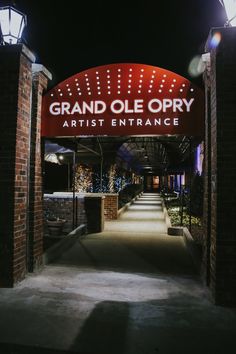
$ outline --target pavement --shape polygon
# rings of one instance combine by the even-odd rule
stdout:
[[[49,354],[77,353],[82,354],[176,354],[192,353],[217,354],[236,352],[236,309],[225,308],[213,305],[209,292],[202,284],[181,236],[168,236],[160,197],[156,194],[142,194],[117,221],[106,222],[104,232],[97,234],[90,234],[78,239],[75,244],[55,261],[37,274],[30,275],[13,289],[0,289],[0,353]]]

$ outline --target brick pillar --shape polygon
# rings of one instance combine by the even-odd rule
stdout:
[[[236,234],[235,230],[236,208],[236,164],[235,160],[236,152],[236,56],[236,27],[228,28],[213,29],[210,34],[208,44],[215,32],[219,32],[222,38],[218,47],[212,50],[209,44],[208,49],[210,52],[210,78],[208,89],[210,93],[209,98],[209,107],[207,119],[210,122],[209,127],[208,137],[211,141],[207,168],[208,174],[211,178],[210,187],[208,182],[208,203],[211,207],[208,217],[208,226],[210,230],[209,267],[209,284],[216,304],[236,306]]]
[[[97,196],[86,196],[84,200],[85,210],[87,218],[87,229],[89,233],[98,233],[103,231],[104,229],[104,196],[99,197]]]
[[[116,220],[118,217],[118,194],[110,194],[108,193],[103,196],[105,196],[104,205],[104,216],[105,220]]]
[[[32,272],[37,269],[42,265],[43,245],[43,201],[42,178],[42,166],[41,159],[42,155],[41,150],[41,115],[42,97],[43,91],[47,88],[48,80],[52,78],[51,75],[46,68],[39,64],[33,64],[32,69],[33,74],[32,97],[32,109],[31,132],[31,151],[30,164],[29,187],[29,234],[28,251],[29,255],[28,260],[28,270]]]
[[[10,287],[24,278],[29,266],[30,253],[32,249],[30,246],[31,239],[29,236],[31,214],[29,202],[30,198],[30,189],[29,180],[32,175],[30,168],[31,142],[33,134],[31,130],[35,123],[31,120],[32,108],[32,64],[35,60],[34,55],[23,45],[0,46],[0,156],[0,230],[1,235],[0,240],[0,287]],[[39,134],[39,121],[37,124],[37,142]],[[38,142],[35,146],[38,152]],[[39,173],[36,171],[35,176]]]
[[[211,235],[211,97],[211,93],[210,56],[208,52],[207,54],[203,55],[203,60],[206,66],[206,69],[204,73],[205,91],[205,131],[204,154],[204,163],[203,167],[204,185],[203,215],[204,236],[203,241],[202,267],[201,272],[202,277],[205,284],[208,285],[210,284],[210,257]]]

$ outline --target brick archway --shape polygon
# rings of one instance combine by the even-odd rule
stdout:
[[[34,65],[35,58],[23,44],[0,48],[0,125],[1,153],[0,166],[0,223],[1,227],[0,250],[0,287],[12,286],[23,279],[28,271],[33,271],[42,264],[42,197],[40,132],[42,101],[42,93],[46,88],[50,74],[42,65]],[[207,48],[210,52],[207,69],[205,73],[206,102],[205,197],[205,240],[202,273],[212,291],[215,302],[219,304],[235,305],[236,293],[235,279],[236,267],[235,210],[236,190],[233,182],[236,178],[235,160],[236,150],[235,138],[236,128],[235,118],[236,110],[235,64],[236,60],[235,28],[220,29],[222,40],[218,48]],[[170,75],[172,83],[165,79],[166,72],[161,72],[161,82],[157,80],[159,94],[163,94],[164,84],[168,82],[168,96],[159,96],[152,107],[155,112],[149,112],[151,121],[151,113],[160,113],[160,119],[175,118],[177,110],[184,122],[189,116],[188,104],[193,106],[192,116],[199,115],[199,106],[192,105],[190,83],[179,76],[179,86],[175,76]],[[126,114],[132,114],[133,118],[141,119],[139,110],[143,109],[147,99],[152,98],[153,91],[152,74],[148,65],[149,78],[145,80],[145,96],[143,102],[137,102],[131,107],[127,106]],[[69,99],[76,89],[79,93],[76,76],[56,87],[58,102],[62,102],[63,94],[67,93]],[[188,91],[185,97],[185,112],[182,112],[184,101],[173,101],[178,86],[179,91],[187,86]],[[135,76],[137,94],[143,82],[142,67],[135,66],[139,71],[139,77]],[[114,113],[118,114],[119,108],[124,113],[126,97],[122,94]],[[93,87],[88,85],[89,79],[83,72],[84,79],[81,88],[88,94]],[[46,136],[51,134],[69,136],[63,130],[56,133],[46,129],[43,121],[43,134]],[[106,96],[110,97],[108,71],[112,69],[106,66],[104,73],[106,77]],[[126,66],[125,77],[128,97],[136,98],[129,92],[130,77]],[[96,83],[96,93],[100,98],[96,67],[93,72]],[[188,126],[192,133],[200,128],[195,124]],[[65,104],[64,111],[72,118],[70,107]],[[170,133],[167,129],[163,132],[157,129],[150,134]],[[51,100],[53,92],[47,93],[45,102]],[[95,106],[85,105],[87,111],[93,110]],[[80,113],[81,107],[76,106],[73,113]],[[74,80],[73,87],[70,87],[70,80]],[[117,70],[117,93],[119,84]],[[183,130],[178,133],[186,134]],[[102,105],[96,109],[102,109]],[[170,109],[167,116],[167,108]]]

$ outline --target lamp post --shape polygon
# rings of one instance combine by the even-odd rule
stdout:
[[[1,39],[1,43],[2,45],[9,44],[9,45],[13,44],[17,44],[21,39],[23,31],[26,25],[27,21],[26,15],[12,7],[13,6],[7,6],[5,7],[0,7],[0,21]]]
[[[225,24],[226,27],[231,26],[236,26],[236,0],[219,0],[222,5],[224,8],[226,12],[227,18],[228,19],[226,23]]]

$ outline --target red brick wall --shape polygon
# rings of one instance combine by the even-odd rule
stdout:
[[[24,278],[26,272],[27,226],[28,177],[29,157],[30,116],[31,114],[31,82],[32,78],[30,57],[24,52],[22,46],[5,46],[0,49],[0,111],[0,143],[1,147],[0,166],[0,220],[1,230],[0,253],[0,286],[11,286],[16,282]]]
[[[28,184],[30,137],[31,101],[32,78],[31,69],[31,63],[25,55],[21,54],[20,59],[19,84],[18,95],[18,105],[16,127],[16,147],[15,156],[16,160],[15,175],[15,186],[14,221],[14,232],[13,236],[14,240],[13,257],[13,281],[14,283],[24,278],[26,271],[26,259],[25,252],[26,254],[27,222]]]
[[[30,171],[29,209],[29,271],[33,271],[42,265],[43,245],[43,213],[42,168],[41,159],[42,155],[41,148],[41,115],[42,95],[47,86],[48,79],[42,71],[34,71],[35,66],[37,70],[37,65],[34,65],[33,68],[33,83],[32,106],[31,135],[31,148]]]
[[[34,99],[32,100],[32,64],[34,57],[30,51],[23,45],[13,45],[11,46],[0,46],[0,164],[0,223],[1,227],[0,248],[0,286],[5,287],[12,286],[24,278],[27,271],[32,270],[37,263],[41,263],[42,251],[42,205],[41,172],[40,133],[40,113],[42,89],[45,85],[45,79],[37,77],[38,84],[34,88]],[[35,109],[32,112],[32,101]],[[30,261],[33,265],[30,270]]]
[[[44,195],[44,221],[45,231],[47,232],[46,218],[52,216],[58,217],[66,220],[65,228],[64,226],[65,231],[69,232],[73,230],[73,203],[72,194],[67,196],[63,196],[63,192],[61,196],[52,195],[48,194]],[[85,212],[84,203],[84,196],[77,196],[77,226],[83,224],[87,225],[87,220]]]
[[[236,206],[236,189],[235,185],[236,175],[235,161],[236,151],[236,99],[236,88],[235,84],[236,78],[236,44],[235,40],[236,34],[236,27],[228,28],[216,29],[222,33],[222,41],[216,50],[211,50],[211,60],[210,83],[209,87],[210,93],[210,107],[208,117],[208,121],[210,117],[210,131],[209,135],[211,140],[210,158],[207,168],[211,176],[210,185],[205,195],[210,206],[210,215],[208,212],[208,222],[210,234],[209,261],[209,283],[214,299],[217,304],[223,305],[236,306],[236,235],[235,228]]]
[[[105,198],[104,203],[104,214],[105,220],[116,220],[118,216],[118,194],[104,194]]]
[[[68,232],[72,230],[72,216],[73,218],[72,209],[73,211],[72,195],[69,197],[69,193],[65,193],[65,195],[63,198],[63,193],[61,193],[61,197],[55,194],[54,195],[46,194],[44,197],[44,210],[45,220],[47,215],[63,218],[67,220],[66,225],[65,223],[65,228]],[[104,220],[116,220],[118,212],[118,194],[101,194],[105,197],[104,202]],[[77,218],[77,224],[78,226],[82,224],[87,224],[87,219],[85,211],[84,200],[84,196],[89,196],[94,197],[102,195],[98,193],[90,194],[88,193],[83,196],[78,194],[77,199],[77,209],[78,213]],[[46,229],[46,223],[45,226]]]

